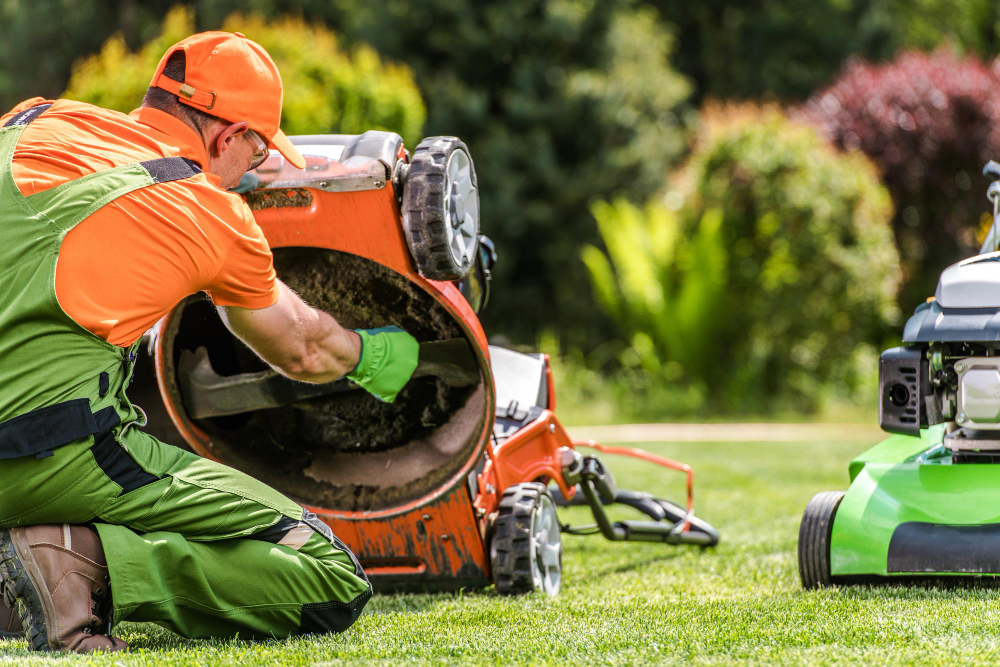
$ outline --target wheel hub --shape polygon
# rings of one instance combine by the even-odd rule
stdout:
[[[538,509],[532,518],[531,537],[531,562],[536,589],[554,595],[558,593],[561,585],[561,543],[559,522],[554,504],[548,494],[541,496]]]
[[[478,192],[474,180],[474,174],[469,156],[462,150],[456,150],[449,158],[446,171],[448,196],[445,201],[448,224],[448,245],[457,265],[468,266],[472,264],[478,241],[479,213]]]

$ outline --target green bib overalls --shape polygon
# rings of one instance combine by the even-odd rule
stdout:
[[[25,126],[46,110],[47,104],[18,113],[0,131],[0,527],[49,523],[96,523],[109,567],[115,621],[151,621],[187,637],[283,638],[293,634],[343,631],[358,618],[372,591],[357,560],[326,526],[292,500],[245,474],[161,442],[139,430],[146,420],[124,395],[136,356],[135,348],[118,348],[81,327],[63,311],[55,295],[55,272],[61,243],[67,232],[110,201],[139,188],[200,175],[200,167],[184,158],[164,158],[98,172],[24,198],[16,186],[10,170],[14,149]],[[107,257],[94,257],[94,262],[115,261]]]

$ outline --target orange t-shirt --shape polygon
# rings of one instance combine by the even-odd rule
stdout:
[[[140,188],[107,204],[71,230],[64,239],[56,268],[55,291],[63,310],[80,325],[114,345],[127,347],[186,296],[203,290],[209,293],[216,305],[262,308],[276,303],[278,293],[270,248],[242,197],[221,189],[219,177],[206,172],[194,177]],[[156,158],[182,156],[208,167],[206,150],[199,135],[180,119],[156,109],[142,108],[129,115],[74,101],[58,100],[23,130],[14,153],[12,170],[15,183],[25,197],[91,173]],[[35,98],[25,101],[0,118],[0,126],[20,110],[52,101]]]

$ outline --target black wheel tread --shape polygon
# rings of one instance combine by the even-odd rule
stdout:
[[[845,494],[843,491],[829,491],[819,493],[812,498],[805,509],[800,526],[798,545],[798,560],[800,577],[803,587],[807,589],[826,587],[832,585],[830,570],[830,539],[835,513]]]
[[[403,213],[410,235],[412,256],[420,274],[427,278],[437,280],[454,280],[462,278],[471,267],[457,266],[447,242],[447,222],[444,215],[445,175],[448,159],[455,150],[462,148],[472,161],[468,147],[456,137],[439,136],[426,138],[414,150],[403,191]],[[473,164],[473,180],[476,181]]]
[[[530,562],[531,538],[531,517],[538,505],[542,495],[549,495],[547,488],[543,484],[531,482],[514,485],[506,489],[500,502],[490,546],[494,581],[498,592],[504,595],[526,594],[534,591],[533,575]]]

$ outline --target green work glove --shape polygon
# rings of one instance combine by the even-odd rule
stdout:
[[[357,366],[346,377],[354,382],[384,402],[393,402],[397,395],[409,380],[417,366],[419,354],[419,345],[415,338],[396,326],[387,326],[375,329],[361,329],[355,330],[361,337],[361,354]]]

